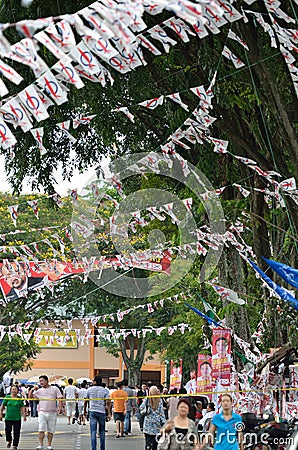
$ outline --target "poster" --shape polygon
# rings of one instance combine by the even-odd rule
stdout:
[[[201,393],[212,392],[212,360],[211,356],[202,354],[198,354],[198,358],[197,381],[196,393]]]
[[[39,331],[39,335],[34,337],[35,343],[41,348],[49,348],[74,349],[78,348],[78,344],[76,332],[73,330],[67,330],[67,333],[65,333],[65,330],[58,331],[44,330]]]
[[[180,358],[180,362],[178,365],[174,365],[173,359],[172,361],[171,359],[170,370],[170,390],[174,389],[175,387],[178,391],[181,389],[182,377],[182,358]]]
[[[188,382],[186,383],[185,388],[186,389],[188,394],[195,394],[196,392],[196,370],[192,370],[191,372],[190,370],[190,378]]]
[[[161,272],[170,273],[170,259],[166,252],[159,258],[152,256],[145,255],[140,252],[140,254],[136,254],[132,257],[117,256],[113,257],[106,257],[96,260],[84,262],[77,262],[74,264],[70,262],[54,261],[27,262],[21,261],[8,261],[0,263],[0,284],[3,296],[8,303],[27,296],[30,292],[43,288],[72,275],[76,274],[87,273],[91,271],[99,271],[103,269],[112,268],[115,270],[119,268],[135,267],[155,272]]]
[[[225,390],[230,388],[231,376],[231,329],[215,328],[214,327],[212,335],[212,376],[216,381],[218,386],[220,386]]]
[[[289,386],[291,390],[289,390],[289,401],[292,402],[298,402],[298,364],[294,364],[296,365],[290,365],[289,368]]]

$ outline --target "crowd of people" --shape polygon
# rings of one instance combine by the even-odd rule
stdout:
[[[204,404],[195,397],[188,395],[185,388],[181,388],[178,393],[176,388],[169,392],[165,386],[148,383],[143,383],[140,388],[128,386],[128,380],[124,380],[107,389],[100,376],[96,376],[91,384],[84,380],[79,386],[74,385],[74,380],[69,377],[67,386],[63,389],[56,385],[50,385],[47,375],[40,375],[38,385],[26,387],[17,383],[7,387],[7,391],[0,408],[0,421],[5,416],[5,429],[7,448],[18,449],[21,430],[21,417],[25,422],[28,416],[38,417],[38,431],[39,445],[36,450],[53,450],[52,443],[59,414],[65,414],[67,426],[76,423],[84,426],[89,421],[91,441],[91,450],[97,450],[97,438],[99,438],[100,450],[105,450],[106,422],[113,417],[115,424],[116,438],[123,438],[131,433],[131,419],[134,414],[139,422],[140,431],[144,434],[145,450],[179,450],[180,448],[197,450],[208,444],[208,440],[202,444],[199,439],[199,432],[207,432],[212,437],[217,429],[221,432],[228,429],[232,430],[236,422],[241,422],[241,417],[232,412],[232,399],[227,393],[222,396],[222,410],[221,414],[215,414],[215,408],[213,403]],[[226,449],[224,441],[215,445],[216,450]],[[238,440],[236,445],[228,448],[238,449]],[[43,447],[46,437],[47,446]]]

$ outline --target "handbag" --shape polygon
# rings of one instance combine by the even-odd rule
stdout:
[[[151,407],[148,401],[148,399],[146,399],[144,403],[140,406],[140,414],[143,416],[147,416],[149,415],[151,411]]]

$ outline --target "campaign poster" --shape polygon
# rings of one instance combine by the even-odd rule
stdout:
[[[214,327],[212,335],[212,377],[222,386],[223,390],[230,388],[231,380],[231,329],[215,328]]]
[[[190,378],[188,382],[186,383],[185,388],[186,389],[188,394],[195,394],[196,392],[196,370],[192,370],[191,372],[190,370]]]
[[[180,358],[180,360],[179,364],[174,364],[173,360],[171,360],[170,369],[170,390],[174,389],[175,387],[178,391],[181,389],[182,377],[182,358]]]
[[[23,297],[27,297],[27,295],[36,290],[49,286],[53,283],[58,282],[72,275],[112,268],[116,270],[117,268],[134,267],[155,272],[162,272],[170,274],[170,260],[165,251],[159,259],[154,257],[145,252],[139,252],[133,257],[122,257],[118,256],[112,257],[104,257],[100,259],[88,262],[77,261],[77,263],[57,261],[58,260],[50,261],[8,261],[0,263],[0,285],[4,298],[7,302],[11,302]]]
[[[198,358],[197,379],[197,383],[196,392],[199,393],[210,393],[211,396],[212,390],[212,360],[211,356],[202,354],[198,354]]]
[[[289,388],[290,386],[289,395],[289,401],[292,402],[298,402],[298,364],[294,364],[296,365],[290,365],[289,368]]]

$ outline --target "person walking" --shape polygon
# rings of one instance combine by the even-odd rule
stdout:
[[[38,417],[37,409],[38,403],[38,402],[39,401],[31,399],[33,398],[34,386],[30,387],[28,394],[30,410],[31,417]]]
[[[39,378],[39,382],[41,387],[36,386],[33,393],[33,397],[39,399],[38,412],[38,421],[39,427],[38,429],[39,445],[35,450],[44,450],[43,444],[46,430],[47,432],[47,439],[48,443],[47,450],[53,450],[52,444],[53,436],[55,432],[57,420],[57,412],[61,413],[62,407],[62,401],[63,397],[58,387],[56,386],[51,386],[48,381],[48,377],[45,375],[41,375]]]
[[[148,403],[149,405],[149,414],[145,415],[143,429],[145,437],[145,450],[157,450],[157,437],[159,433],[161,428],[165,423],[166,421],[164,412],[162,399],[159,397],[160,393],[159,389],[155,386],[151,386],[149,392],[149,397],[144,400],[140,408],[140,412],[147,408]]]
[[[81,425],[81,424],[86,425],[86,416],[84,413],[84,406],[85,400],[87,393],[87,387],[86,389],[87,383],[83,381],[78,391],[78,411],[79,415],[78,420],[78,424]]]
[[[132,432],[131,431],[131,416],[135,403],[135,399],[134,401],[135,394],[134,390],[128,387],[128,380],[124,378],[123,383],[123,390],[127,393],[128,397],[126,411],[124,423],[124,429],[123,431],[125,435],[127,435]]]
[[[86,396],[86,400],[84,403],[84,414],[86,417],[87,407],[89,404],[89,420],[90,424],[91,444],[91,450],[97,450],[97,426],[99,431],[100,441],[100,450],[105,450],[105,433],[106,411],[106,406],[108,410],[107,420],[111,419],[110,418],[110,408],[109,391],[102,386],[102,378],[96,375],[93,381],[93,385],[87,389]]]
[[[22,396],[19,394],[19,390],[17,386],[11,386],[11,393],[5,397],[2,403],[0,410],[0,421],[2,421],[4,408],[6,408],[5,419],[5,431],[7,444],[7,448],[10,448],[13,444],[13,449],[17,450],[19,444],[21,427],[21,413],[23,416],[23,420],[26,421],[26,410]],[[13,433],[13,439],[12,436],[12,431]]]
[[[123,382],[121,381],[116,384],[117,388],[117,390],[112,392],[110,397],[112,401],[113,399],[114,401],[114,420],[116,424],[116,438],[119,438],[124,436],[124,423],[126,412],[128,395],[123,389]]]
[[[73,379],[69,377],[68,382],[68,386],[65,387],[63,396],[66,401],[66,413],[68,421],[68,425],[70,425],[72,420],[72,424],[74,424],[76,419],[75,418],[75,401],[78,396],[78,389],[73,384]]]
[[[219,414],[215,414],[213,418],[207,435],[204,437],[201,448],[203,448],[206,443],[209,443],[210,439],[214,440],[214,436],[216,431],[216,436],[214,450],[243,450],[243,436],[241,430],[243,430],[241,416],[233,412],[232,405],[233,407],[233,400],[229,393],[224,393],[221,397],[221,404],[222,410]]]
[[[168,421],[166,425],[161,429],[161,435],[158,439],[159,445],[163,442],[168,450],[179,450],[183,448],[183,450],[199,450],[199,441],[197,429],[194,421],[189,418],[190,407],[190,403],[188,399],[183,397],[179,399],[177,407],[177,416],[174,417],[174,419]]]
[[[145,416],[141,415],[140,412],[140,406],[142,405],[143,401],[144,398],[148,395],[149,391],[146,383],[142,383],[141,388],[137,393],[137,417],[138,419],[141,432],[143,432],[143,425]]]

